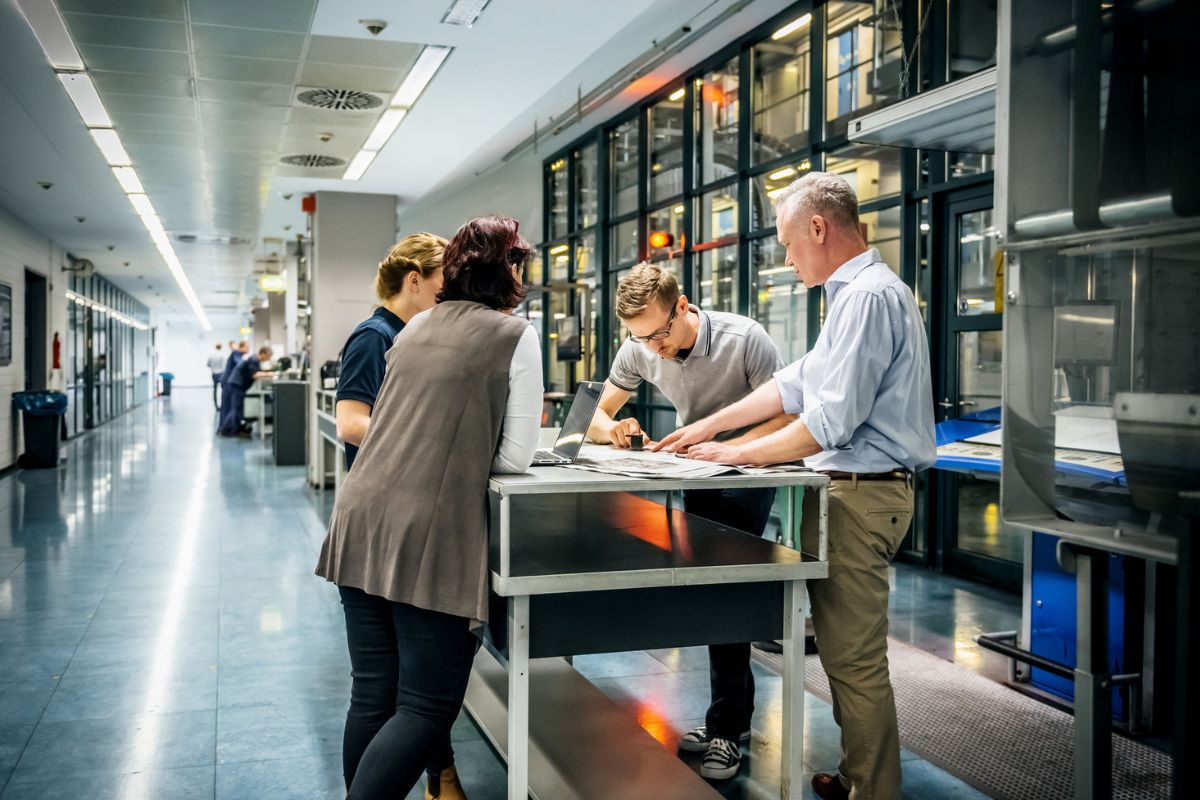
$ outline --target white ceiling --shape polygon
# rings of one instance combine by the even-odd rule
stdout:
[[[547,120],[684,23],[699,27],[736,0],[604,0],[493,0],[471,30],[439,24],[451,0],[58,0],[59,7],[162,221],[171,235],[195,234],[198,243],[177,242],[175,249],[217,331],[239,325],[248,304],[253,260],[305,228],[299,197],[311,191],[330,190],[396,194],[403,209],[436,190],[461,184],[528,136],[536,119]],[[80,257],[177,324],[191,319],[190,311],[11,0],[0,0],[0,136],[0,204]],[[386,96],[397,87],[423,44],[451,45],[455,51],[363,178],[354,184],[339,180],[343,169],[298,169],[279,165],[280,156],[300,153],[352,158],[379,112],[329,112],[293,104],[298,87],[360,89]],[[721,29],[728,38],[788,5],[782,0],[758,0]],[[357,23],[362,18],[383,19],[389,26],[376,38]],[[247,244],[203,243],[219,237],[236,237]],[[641,94],[657,86],[651,80],[636,87]],[[37,187],[38,180],[55,183],[49,191]],[[703,46],[717,49],[721,41],[711,38]],[[625,92],[616,105],[637,100]]]

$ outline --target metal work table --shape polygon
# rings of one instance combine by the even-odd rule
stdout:
[[[246,400],[256,400],[258,427],[258,436],[259,440],[265,440],[266,430],[266,405],[268,398],[273,398],[273,385],[276,378],[259,378],[254,381],[246,395]]]
[[[327,477],[327,448],[332,450],[334,465],[333,473],[335,498],[346,472],[344,459],[341,455],[342,442],[338,439],[335,413],[336,395],[335,390],[319,390],[317,394],[317,401],[313,409],[314,417],[314,427],[318,435],[316,458],[317,489],[324,490]]]
[[[827,476],[803,471],[755,476],[734,474],[702,479],[636,479],[547,466],[521,475],[493,476],[490,482],[492,618],[468,693],[467,708],[508,761],[508,797],[617,797],[694,798],[711,791],[693,772],[665,767],[660,776],[647,782],[645,771],[636,789],[608,786],[621,778],[593,753],[566,768],[530,763],[530,660],[537,658],[778,638],[783,641],[783,724],[781,798],[790,798],[792,785],[801,786],[803,721],[805,581],[826,577]],[[805,556],[796,549],[738,531],[631,494],[682,489],[757,488],[808,489],[819,493],[819,554]],[[485,683],[498,684],[493,657],[507,666],[507,713],[480,713]],[[546,703],[552,714],[572,713],[570,702]],[[544,760],[545,746],[534,746],[534,755]],[[786,532],[785,540],[795,542],[794,532]]]

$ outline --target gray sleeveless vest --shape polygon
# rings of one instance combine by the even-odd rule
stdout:
[[[337,499],[315,573],[330,581],[394,601],[471,619],[475,629],[488,620],[488,539],[487,488],[491,463],[499,447],[512,355],[529,322],[473,302],[453,301],[436,305],[424,323],[402,333],[387,354],[387,367],[365,440]]]

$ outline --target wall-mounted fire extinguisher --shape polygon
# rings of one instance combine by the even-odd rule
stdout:
[[[61,344],[58,332],[55,332],[53,336],[52,349],[52,370],[57,370],[61,369]]]

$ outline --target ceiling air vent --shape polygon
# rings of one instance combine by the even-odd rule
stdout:
[[[323,109],[339,111],[363,111],[377,108],[383,104],[382,99],[376,95],[365,91],[345,89],[333,89],[320,88],[301,91],[296,95],[296,99],[302,104]]]
[[[345,159],[325,155],[309,154],[299,154],[295,155],[288,155],[281,158],[280,163],[290,166],[309,168],[328,168],[342,166],[346,164]]]

